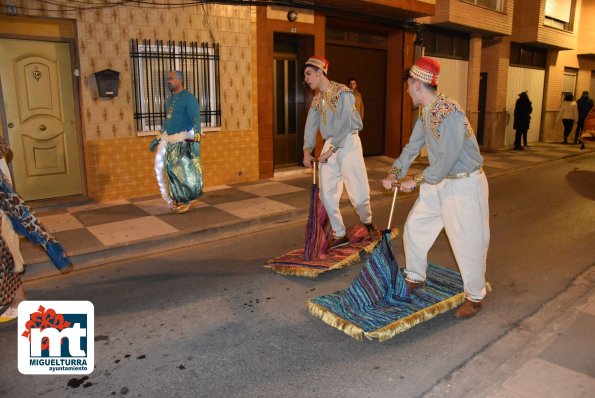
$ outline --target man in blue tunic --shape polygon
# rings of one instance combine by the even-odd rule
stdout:
[[[388,175],[383,181],[384,188],[391,189],[398,178],[404,178],[410,166],[425,144],[427,148],[430,165],[412,179],[404,181],[400,184],[402,190],[406,192],[419,188],[419,196],[410,213],[405,224],[403,240],[406,260],[406,281],[410,291],[425,285],[428,253],[442,229],[445,229],[464,282],[465,300],[454,315],[459,318],[468,318],[473,316],[482,308],[486,290],[485,274],[487,253],[490,239],[488,202],[488,183],[482,169],[483,161],[476,138],[462,108],[453,100],[437,92],[437,83],[440,71],[440,63],[428,57],[421,57],[410,70],[407,77],[407,89],[414,106],[421,106],[422,114],[415,124],[410,140],[394,163]]]
[[[151,151],[157,150],[155,157],[155,171],[161,194],[164,200],[169,204],[172,211],[176,213],[183,213],[188,211],[194,200],[202,195],[203,183],[202,169],[200,155],[200,140],[201,132],[199,104],[195,96],[184,88],[184,78],[181,71],[173,71],[168,73],[168,88],[172,91],[172,95],[166,102],[167,113],[162,130],[151,144]],[[167,185],[164,177],[164,170],[167,177]]]

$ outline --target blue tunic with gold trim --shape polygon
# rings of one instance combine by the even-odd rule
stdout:
[[[186,89],[169,97],[166,104],[167,113],[161,137],[161,143],[157,152],[155,169],[163,198],[169,203],[187,204],[202,195],[203,189],[203,177],[200,153],[200,136],[201,130],[199,105],[197,99]],[[169,195],[165,188],[160,180],[160,175],[164,170],[159,164],[160,156],[164,156],[165,170],[167,175]]]

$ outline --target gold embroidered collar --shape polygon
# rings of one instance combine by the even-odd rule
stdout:
[[[351,92],[351,90],[345,85],[332,81],[330,81],[329,86],[326,93],[319,91],[316,93],[312,101],[311,106],[321,113],[325,112],[325,105],[329,107],[332,112],[337,113],[337,104],[341,94],[347,92]]]
[[[425,134],[429,132],[434,136],[436,140],[440,140],[440,133],[439,128],[443,119],[454,112],[460,112],[465,115],[464,111],[458,103],[443,94],[437,94],[430,105],[423,107],[422,112],[422,118]],[[465,116],[465,138],[469,138],[473,134],[473,130]],[[428,121],[427,114],[429,111],[429,129],[427,125]]]

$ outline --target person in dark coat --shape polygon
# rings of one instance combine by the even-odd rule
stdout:
[[[516,130],[514,146],[514,150],[525,150],[521,145],[521,137],[524,141],[524,146],[527,146],[527,134],[530,124],[532,109],[532,104],[526,92],[521,92],[516,102],[514,112],[514,121],[513,128]]]
[[[588,97],[589,95],[588,91],[583,91],[582,95],[580,99],[576,101],[578,110],[578,121],[577,126],[575,131],[574,144],[579,144],[579,138],[584,128],[585,120],[590,111],[594,104],[592,99]]]

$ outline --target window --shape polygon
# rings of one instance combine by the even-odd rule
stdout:
[[[177,43],[170,41],[166,43],[159,41],[153,43],[149,40],[143,40],[141,45],[138,40],[131,40],[131,54],[133,78],[134,106],[134,115],[137,131],[141,132],[156,131],[161,129],[165,115],[166,99],[170,94],[167,85],[167,76],[169,71],[179,70],[183,72],[185,80],[185,88],[199,99],[202,128],[207,130],[221,127],[220,85],[219,60],[219,48],[218,44],[209,45],[208,43],[182,42]]]
[[[491,9],[497,11],[502,12],[503,10],[504,1],[502,0],[462,0],[463,2],[472,4],[480,6]]]
[[[563,84],[562,93],[562,101],[567,93],[573,95],[573,99],[577,99],[575,97],[577,77],[578,73],[578,69],[565,67],[564,70]]]
[[[423,40],[425,48],[425,55],[438,57],[451,58],[465,60],[469,60],[469,34],[445,30],[440,30],[433,28],[428,28],[423,35]]]
[[[574,0],[546,0],[544,25],[564,30],[572,30],[572,23],[574,11]]]
[[[510,47],[510,64],[515,66],[530,67],[542,69],[545,69],[547,60],[547,50],[542,48],[518,44],[513,42]]]

